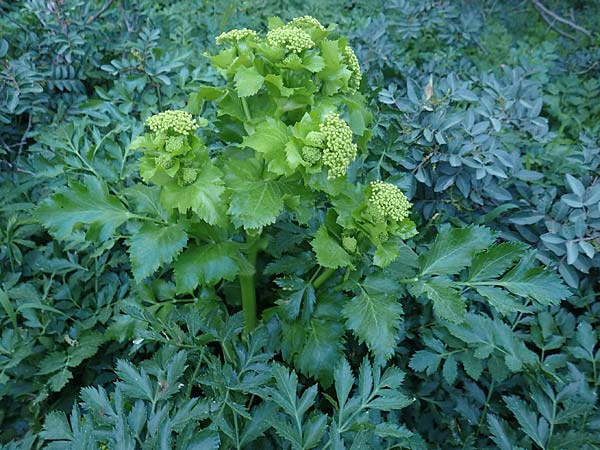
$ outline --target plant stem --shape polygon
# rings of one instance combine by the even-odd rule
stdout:
[[[249,265],[247,272],[239,275],[241,291],[242,306],[244,319],[244,329],[246,333],[253,331],[256,327],[257,321],[256,292],[255,283],[255,267],[258,250],[256,243],[254,243],[250,248],[246,255]]]
[[[313,283],[314,290],[315,289],[317,289],[324,283],[335,273],[335,269],[329,268],[322,273],[322,274],[317,277]]]

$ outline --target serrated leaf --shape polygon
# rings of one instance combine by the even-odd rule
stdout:
[[[456,380],[458,372],[456,359],[452,356],[450,356],[445,360],[442,372],[444,379],[448,384],[453,385]]]
[[[178,209],[181,214],[185,214],[190,209],[198,215],[203,220],[210,224],[215,224],[224,222],[226,211],[226,205],[224,204],[222,196],[225,190],[222,178],[222,172],[215,166],[209,164],[201,169],[195,182],[190,185],[180,186],[175,180],[164,187],[161,193],[161,201],[163,206],[167,209]]]
[[[395,297],[379,293],[371,293],[362,288],[360,293],[343,306],[342,314],[346,319],[346,325],[358,338],[360,342],[364,342],[377,358],[386,359],[392,356],[395,350],[395,344],[403,312],[401,305]]]
[[[487,228],[479,226],[472,226],[467,228],[457,229],[450,229],[439,234],[430,250],[419,258],[419,261],[422,275],[433,274],[454,274],[459,272],[470,263],[474,255],[492,245],[495,239],[493,232]]]
[[[499,312],[504,315],[508,315],[515,312],[527,312],[527,308],[523,304],[518,302],[506,291],[497,287],[489,286],[476,286],[477,292],[481,295]]]
[[[39,434],[43,439],[50,440],[64,440],[69,441],[73,439],[74,437],[66,416],[63,411],[51,411],[46,417],[44,424],[43,431]]]
[[[459,291],[454,286],[451,280],[444,277],[435,277],[426,281],[423,285],[423,289],[427,296],[433,303],[433,308],[436,313],[440,317],[455,323],[463,321],[466,309],[466,304]]]
[[[129,239],[129,251],[134,277],[139,282],[151,275],[160,267],[169,263],[182,251],[186,244],[188,237],[182,226],[178,224],[173,224],[164,226],[160,226],[153,224],[146,224]]]
[[[300,161],[288,161],[286,149],[289,139],[289,131],[287,125],[281,121],[272,118],[268,118],[259,124],[253,134],[245,137],[242,143],[243,146],[249,147],[262,154],[267,162],[268,170],[279,175],[289,175],[293,173],[295,168],[300,164]]]
[[[262,86],[264,82],[264,77],[253,67],[239,67],[234,77],[235,87],[237,92],[240,97],[247,97],[256,94]]]
[[[536,267],[525,270],[512,270],[501,279],[497,284],[502,287],[517,295],[532,298],[544,305],[556,305],[571,295],[567,287],[563,284],[561,279],[554,273],[540,267]]]
[[[41,203],[34,213],[35,218],[41,222],[54,236],[61,240],[69,240],[75,231],[82,226],[89,226],[86,236],[87,239],[101,242],[108,240],[119,226],[132,217],[132,215],[119,200],[108,192],[108,187],[104,181],[92,176],[84,176],[84,183],[72,182],[69,188],[60,191]]]
[[[323,267],[335,269],[341,267],[350,266],[352,263],[351,257],[336,240],[329,236],[326,226],[322,225],[316,233],[314,238],[311,242],[311,245],[316,255],[318,263]]]
[[[232,282],[238,274],[239,268],[236,258],[237,252],[235,246],[230,243],[222,242],[224,243],[210,244],[199,246],[191,246],[179,256],[173,266],[174,268],[177,290],[178,293],[190,293],[199,285],[213,285],[224,279]]]
[[[262,163],[255,160],[245,160],[229,165],[226,177],[227,185],[232,190],[229,212],[235,225],[244,227],[246,229],[256,229],[274,223],[283,209],[284,203],[282,187],[284,187],[281,181],[267,179],[262,176]]]
[[[411,358],[409,364],[410,368],[417,372],[421,372],[426,371],[427,375],[431,375],[436,372],[441,362],[441,357],[439,354],[432,352],[428,350],[418,350]]]
[[[514,242],[507,242],[492,246],[489,250],[476,255],[469,270],[469,280],[483,280],[496,277],[504,273],[512,265],[514,261],[522,256],[526,248],[525,244]]]

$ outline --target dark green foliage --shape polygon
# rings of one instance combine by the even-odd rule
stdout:
[[[0,449],[424,449],[600,449],[600,336],[600,211],[599,6],[594,0],[539,2],[592,32],[591,37],[558,24],[573,40],[554,31],[529,1],[371,1],[21,0],[0,2],[0,308]],[[277,115],[286,105],[290,87],[309,111],[313,100],[282,72],[264,79],[261,63],[222,77],[205,54],[219,54],[213,38],[233,28],[252,28],[265,34],[269,17],[287,20],[308,14],[336,27],[335,36],[348,36],[364,72],[360,90],[370,106],[363,110],[357,97],[336,98],[361,147],[359,159],[348,168],[351,183],[381,179],[399,186],[413,204],[411,219],[418,226],[400,229],[395,237],[371,248],[358,238],[354,247],[343,244],[361,199],[359,190],[314,177],[310,182],[332,199],[315,203],[314,191],[299,191],[284,153],[287,140],[305,138],[312,122],[297,125],[293,114]],[[149,116],[168,109],[184,109],[207,118],[207,157],[237,153],[238,162],[202,172],[194,192],[175,188],[166,195],[156,183],[142,184],[138,166],[142,153],[132,144]],[[254,334],[244,333],[238,275],[255,273],[260,323]],[[254,243],[260,250],[253,272],[246,258],[248,247],[231,229],[263,227],[268,231]],[[346,75],[342,66],[328,61],[328,89],[335,91]],[[248,130],[241,98],[247,99],[255,121]],[[269,170],[252,162],[251,151],[264,155]],[[319,58],[303,61],[307,70],[322,71]],[[223,227],[224,216],[233,217],[233,226]],[[260,91],[277,99],[270,105]]]

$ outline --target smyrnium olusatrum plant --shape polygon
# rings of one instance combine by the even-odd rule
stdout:
[[[283,331],[282,353],[308,375],[329,376],[320,354],[311,355],[310,339],[304,347],[295,345],[307,331],[332,343],[325,356],[339,356],[345,330],[339,320],[348,283],[392,262],[398,256],[398,241],[416,234],[414,225],[409,219],[410,202],[396,186],[382,181],[368,182],[360,179],[362,158],[365,154],[371,115],[359,90],[362,77],[358,61],[347,39],[336,37],[334,25],[326,28],[312,17],[301,17],[287,23],[271,18],[265,37],[250,29],[232,30],[215,38],[221,52],[208,57],[225,82],[219,86],[204,86],[192,95],[185,111],[163,111],[145,120],[147,132],[132,141],[131,149],[140,151],[139,170],[143,182],[130,188],[118,199],[100,181],[88,179],[84,184],[74,183],[71,193],[57,199],[68,201],[67,196],[89,194],[93,202],[102,202],[113,211],[112,218],[100,224],[90,220],[69,223],[73,228],[88,223],[87,236],[108,239],[123,222],[131,235],[128,240],[132,271],[138,284],[153,276],[174,277],[177,295],[219,298],[233,310],[242,307],[246,331],[254,329],[260,315],[267,321],[277,315]],[[332,289],[321,289],[329,281]],[[52,220],[44,222],[52,230]]]

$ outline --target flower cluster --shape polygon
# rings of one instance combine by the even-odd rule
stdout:
[[[353,136],[350,127],[338,114],[332,113],[325,116],[323,123],[320,124],[320,130],[324,137],[323,162],[329,169],[329,178],[343,176],[351,162],[356,158],[357,152],[357,147],[352,140]]]
[[[299,53],[307,49],[313,48],[315,44],[310,35],[300,28],[290,25],[286,25],[267,32],[267,40],[270,45],[283,47],[292,52]]]
[[[189,112],[178,110],[167,110],[151,117],[146,120],[146,124],[153,132],[158,133],[160,132],[165,133],[169,132],[186,136],[196,131],[199,127],[199,125]]]
[[[295,27],[303,29],[315,28],[322,31],[325,31],[325,27],[316,19],[310,16],[304,16],[300,17],[297,17],[287,24],[290,26]]]
[[[241,29],[234,29],[227,32],[222,33],[214,39],[219,46],[226,43],[234,43],[250,38],[254,39],[257,37],[257,33],[253,30],[245,28]]]
[[[408,217],[410,209],[412,205],[402,191],[395,185],[378,180],[370,183],[369,210],[370,216],[376,221],[383,222],[389,218],[395,221],[400,221]]]
[[[362,78],[362,75],[358,59],[355,54],[351,47],[346,46],[343,53],[346,64],[352,73],[349,83],[350,87],[353,91],[357,91],[359,89]]]

